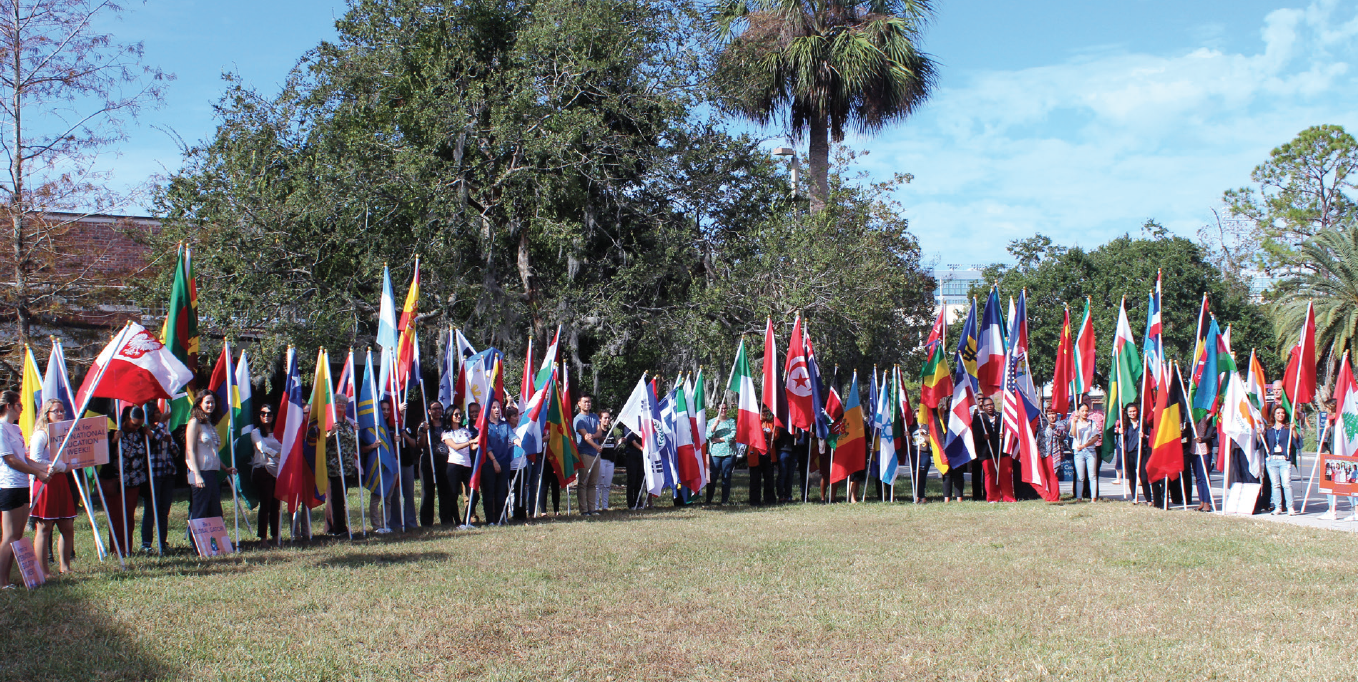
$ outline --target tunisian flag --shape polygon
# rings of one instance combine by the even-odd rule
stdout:
[[[172,400],[193,378],[193,374],[183,362],[176,358],[157,337],[138,324],[130,322],[98,356],[77,393],[76,403],[84,407],[88,398],[100,397],[117,399],[134,404],[144,404],[152,400]]]
[[[808,364],[800,316],[795,321],[789,347],[785,370],[789,426],[810,431],[815,423],[816,417],[810,369]]]

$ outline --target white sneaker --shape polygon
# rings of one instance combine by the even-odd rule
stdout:
[[[1340,520],[1344,521],[1358,521],[1358,513],[1354,513]]]
[[[1322,520],[1332,521],[1339,520],[1335,511],[1331,510],[1323,514],[1319,518]]]
[[[1286,512],[1288,516],[1297,516],[1298,512],[1294,509],[1290,509]]]

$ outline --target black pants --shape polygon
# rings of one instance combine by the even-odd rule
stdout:
[[[215,518],[223,516],[220,500],[221,496],[221,489],[218,470],[208,470],[200,472],[205,484],[200,488],[191,486],[190,514],[189,519]]]
[[[972,501],[986,501],[984,486],[985,475],[982,462],[983,457],[978,457],[969,464],[969,470],[971,475]]]
[[[429,457],[421,457],[420,471],[422,492],[419,514],[420,525],[431,526],[434,522],[435,505],[437,501],[439,523],[446,525],[456,521],[456,516],[453,512],[454,499],[447,474],[447,462],[434,461]]]
[[[500,522],[506,501],[511,475],[507,465],[502,465],[502,471],[496,472],[492,464],[488,462],[482,464],[480,475],[480,483],[484,516],[483,522],[487,524]]]
[[[329,499],[331,503],[331,512],[332,516],[330,526],[332,535],[348,535],[347,504],[347,491],[344,484],[345,480],[340,477],[329,477]]]
[[[170,476],[154,477],[142,486],[143,508],[142,527],[141,531],[143,548],[151,547],[158,521],[158,537],[161,549],[166,548],[166,536],[169,511],[173,500],[174,478]],[[75,499],[81,499],[77,493]],[[154,486],[154,503],[152,488]]]
[[[271,538],[277,542],[279,534],[279,520],[280,502],[275,498],[276,479],[263,467],[253,467],[251,471],[251,480],[259,499],[258,513],[256,525],[257,537],[263,541]]]
[[[546,463],[542,477],[542,488],[539,494],[542,495],[549,491],[550,493],[553,513],[560,513],[560,507],[561,487],[557,476],[555,466],[550,459]],[[542,505],[543,509],[545,512],[545,505]]]
[[[959,467],[951,467],[947,473],[943,475],[943,496],[950,499],[955,498],[960,500],[964,495],[964,487],[965,481],[964,476],[965,470],[970,464]]]
[[[775,489],[777,480],[776,465],[769,456],[761,456],[759,464],[750,466],[750,486],[749,505],[774,504],[777,499]]]
[[[630,447],[626,449],[625,462],[627,494],[627,503],[629,508],[638,508],[639,504],[644,504],[645,500],[641,498],[645,479],[643,454],[638,450]]]
[[[450,490],[451,502],[453,506],[453,516],[454,522],[460,525],[466,522],[463,515],[464,506],[460,502],[462,491],[465,487],[470,485],[472,467],[462,465],[454,463],[449,463],[446,468],[447,484]],[[474,491],[470,495],[470,501],[465,508],[469,511],[474,508],[478,496]]]

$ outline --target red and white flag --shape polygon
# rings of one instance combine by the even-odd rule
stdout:
[[[1300,332],[1298,344],[1292,349],[1283,384],[1283,390],[1294,407],[1313,402],[1316,390],[1316,322],[1312,304],[1308,303],[1307,313]]]
[[[776,342],[771,318],[767,318],[764,351],[762,362],[763,367],[762,378],[762,406],[768,409],[773,416],[774,424],[786,428],[785,411],[786,400],[776,362],[777,357]]]
[[[138,324],[130,322],[97,357],[76,396],[76,405],[86,405],[86,399],[98,397],[119,399],[133,404],[143,404],[156,400],[169,400],[175,398],[193,378],[193,374],[187,366],[173,355],[157,337]]]
[[[789,427],[811,430],[815,422],[815,409],[812,394],[811,380],[802,331],[802,325],[800,315],[795,321],[785,369]]]

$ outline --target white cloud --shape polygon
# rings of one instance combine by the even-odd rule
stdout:
[[[1307,126],[1328,123],[1358,127],[1358,91],[1349,68],[1358,38],[1358,8],[1325,0],[1303,9],[1279,9],[1267,15],[1259,31],[1264,47],[1255,54],[1223,52],[1216,37],[1203,36],[1215,46],[1189,45],[1176,54],[1147,54],[1105,49],[1057,64],[1023,69],[953,75],[962,84],[941,89],[918,116],[870,141],[874,153],[859,162],[874,173],[912,172],[916,180],[898,193],[927,252],[946,263],[1003,260],[1008,240],[1042,232],[1063,243],[1093,246],[1128,231],[1135,233],[1149,216],[1183,235],[1194,236],[1225,189],[1248,183],[1249,171],[1273,149]]]

